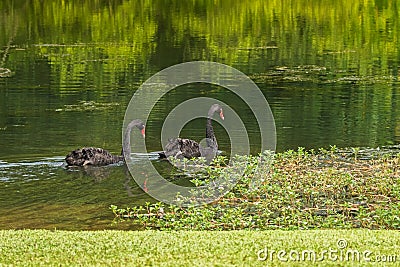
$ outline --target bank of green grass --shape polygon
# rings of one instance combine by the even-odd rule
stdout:
[[[80,231],[18,230],[6,230],[0,231],[0,266],[177,266],[290,266],[309,265],[311,257],[307,256],[302,261],[301,254],[304,250],[317,252],[316,263],[324,266],[353,265],[372,266],[378,261],[385,261],[385,266],[395,266],[400,263],[400,232],[387,230],[368,230],[354,229],[349,230],[269,231],[158,231],[149,230],[143,231]],[[283,262],[278,259],[277,252],[273,253],[272,258],[264,254],[266,248],[269,256],[272,250],[277,251],[282,250],[288,253],[284,258],[289,261]],[[330,257],[326,254],[324,260],[318,261],[322,256],[323,251],[338,251]],[[353,258],[353,254],[349,254],[349,261],[345,254],[349,252],[359,251],[361,259]],[[290,251],[296,251],[292,253],[293,260],[289,256]],[[339,247],[347,243],[346,248]],[[301,256],[296,261],[297,253]],[[366,251],[368,257],[362,256]]]

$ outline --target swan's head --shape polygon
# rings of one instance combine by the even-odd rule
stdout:
[[[218,112],[221,119],[224,120],[224,116],[222,107],[218,104],[213,104],[210,109],[209,112],[209,117],[213,117],[211,116],[216,112]]]
[[[144,139],[145,137],[145,125],[142,123],[137,126],[141,133]]]
[[[130,133],[130,129],[132,129],[132,127],[137,127],[140,131],[143,137],[145,137],[145,125],[141,120],[137,119],[136,119],[134,120],[133,120],[128,124],[126,134]]]
[[[142,126],[144,127],[140,130],[143,137],[144,139],[145,137],[145,126]]]

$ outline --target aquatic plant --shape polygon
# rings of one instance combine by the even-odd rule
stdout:
[[[296,151],[290,150],[275,155],[271,165],[271,154],[243,157],[240,162],[247,168],[234,188],[218,200],[208,205],[183,207],[169,206],[162,203],[147,203],[143,206],[122,208],[112,205],[111,209],[117,220],[131,220],[136,227],[147,229],[165,229],[218,230],[249,229],[313,229],[336,228],[400,229],[400,154],[365,160],[359,160],[357,152],[353,157],[334,147],[328,150],[310,151],[300,148]],[[210,166],[206,166],[197,171],[193,168],[185,170],[197,174],[192,176],[192,181],[197,187],[218,178],[225,177],[228,181],[230,166],[226,166],[226,158],[218,156]]]

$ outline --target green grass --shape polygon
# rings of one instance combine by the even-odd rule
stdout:
[[[6,230],[0,231],[0,266],[95,266],[247,266],[296,266],[310,264],[309,257],[305,255],[305,261],[301,261],[301,254],[304,250],[315,251],[318,259],[324,250],[333,250],[331,259],[327,253],[323,261],[315,261],[320,265],[326,266],[349,265],[372,266],[372,262],[366,262],[362,255],[366,251],[370,251],[369,258],[374,261],[379,256],[398,256],[391,259],[390,265],[394,266],[400,262],[400,232],[387,230],[359,230],[347,230],[273,231],[177,231],[77,231],[73,232],[63,231],[33,230]],[[263,261],[258,259],[258,252],[261,258],[265,257],[264,249],[279,251],[283,250],[296,256],[295,252],[300,253],[300,261],[290,260],[288,254],[283,258],[288,258],[288,262],[281,262],[275,252],[272,259],[268,258]],[[360,251],[360,261],[354,260],[350,254],[350,261],[346,261],[346,251]],[[347,247],[339,250],[338,239],[347,241]],[[339,257],[334,260],[335,254]]]

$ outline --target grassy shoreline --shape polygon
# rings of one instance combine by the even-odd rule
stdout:
[[[218,189],[231,182],[233,176],[238,177],[235,186],[222,197],[205,206],[194,205],[184,208],[166,205],[160,202],[136,207],[122,207],[110,206],[117,219],[127,220],[144,229],[179,230],[233,230],[244,229],[263,230],[282,229],[286,230],[325,229],[349,229],[358,228],[396,230],[400,230],[400,154],[383,154],[375,155],[356,150],[350,153],[332,146],[331,150],[309,151],[300,148],[296,151],[291,150],[276,154],[263,154],[259,156],[241,156],[233,166],[226,166],[224,158],[220,158],[212,165],[190,170],[193,184],[205,185],[219,179],[223,181],[217,185]],[[181,199],[187,203],[209,196],[207,191]]]
[[[151,230],[141,231],[65,231],[33,230],[0,230],[0,266],[151,266],[296,266],[314,263],[325,266],[349,265],[372,266],[378,261],[394,265],[400,262],[400,232],[387,230],[371,230],[354,229],[350,230],[268,231],[155,231]],[[315,258],[309,254],[302,255],[304,251],[308,253],[315,252]],[[286,255],[281,254],[278,258],[278,251],[285,251]],[[324,251],[332,251],[331,255],[324,253]],[[360,253],[358,257],[355,252]]]

